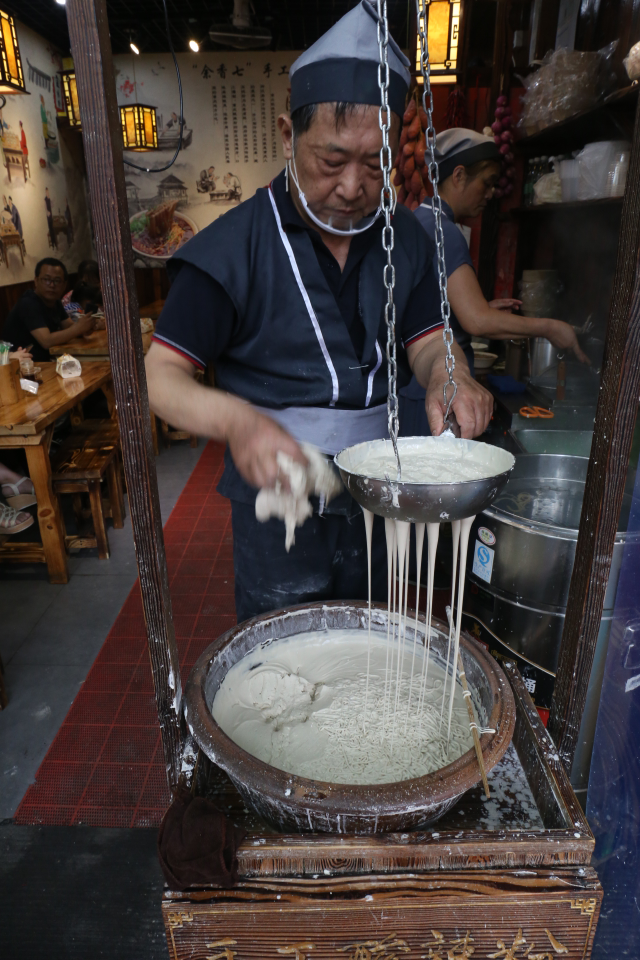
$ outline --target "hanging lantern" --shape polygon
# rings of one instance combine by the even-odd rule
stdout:
[[[5,12],[0,10],[0,95],[26,93],[25,82],[15,26],[14,19]]]
[[[139,152],[152,150],[158,148],[156,108],[148,105],[137,103],[120,107],[120,115],[123,134],[124,149]]]
[[[427,20],[427,38],[430,66],[431,83],[456,83],[461,4],[460,0],[426,0]],[[418,36],[416,51],[416,65],[417,83],[422,84],[420,69],[420,41]]]
[[[66,70],[62,74],[63,91],[66,117],[72,127],[79,129],[81,125],[80,111],[78,98],[76,76],[74,70]]]

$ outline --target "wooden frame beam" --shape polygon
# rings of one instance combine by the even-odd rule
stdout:
[[[173,793],[178,777],[180,753],[181,680],[173,623],[148,401],[138,305],[136,296],[122,151],[122,138],[105,0],[68,0],[66,8],[72,51],[76,72],[92,217],[101,276],[116,403],[152,670],[168,780]]]
[[[565,766],[570,769],[577,743],[600,626],[627,473],[633,433],[637,417],[640,386],[640,100],[636,113],[630,165],[622,212],[616,270],[613,282],[598,403],[574,564],[550,717],[549,728]]]

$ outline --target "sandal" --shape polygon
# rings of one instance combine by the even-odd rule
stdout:
[[[37,502],[33,485],[29,477],[20,477],[16,484],[8,483],[1,484],[2,494],[8,505],[18,510],[35,505]],[[24,483],[30,488],[21,492],[20,488]],[[6,491],[10,491],[9,496]]]
[[[33,515],[16,510],[4,504],[0,503],[0,535],[16,534],[28,529],[34,522]]]

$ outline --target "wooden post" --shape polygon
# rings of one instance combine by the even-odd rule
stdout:
[[[89,190],[98,259],[100,267],[114,387],[149,648],[168,779],[172,792],[179,779],[181,684],[173,621],[153,448],[139,316],[135,284],[122,155],[122,137],[108,27],[106,0],[68,0],[66,9],[79,98]]]
[[[630,166],[622,212],[617,261],[609,313],[600,390],[573,571],[554,693],[550,713],[549,729],[565,765],[569,770],[574,756],[597,641],[628,467],[632,438],[637,415],[640,381],[640,100],[636,113]]]

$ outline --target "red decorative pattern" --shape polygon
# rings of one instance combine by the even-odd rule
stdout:
[[[73,825],[79,824],[114,827],[157,827],[169,800],[146,639],[139,586],[136,582],[58,733],[18,809],[15,820],[18,824]],[[222,471],[223,447],[209,442],[167,522],[164,532],[176,632],[183,681],[209,642],[236,623],[233,590],[232,540],[229,502],[214,491]]]

